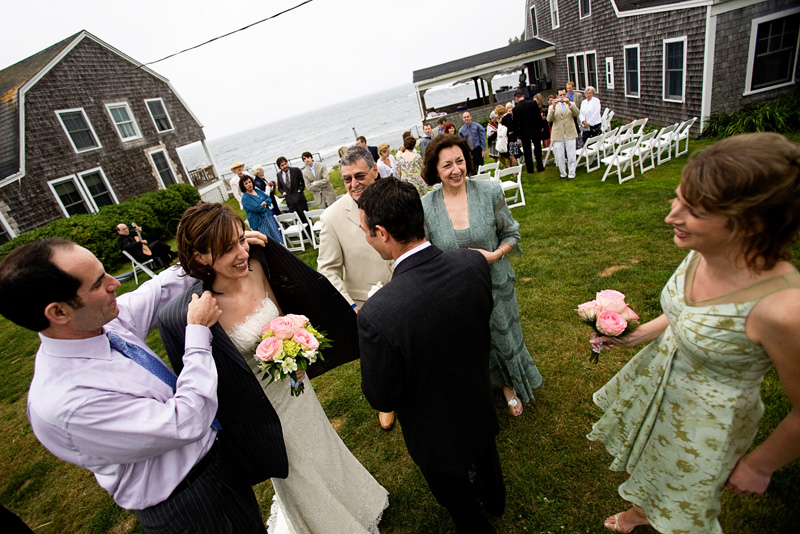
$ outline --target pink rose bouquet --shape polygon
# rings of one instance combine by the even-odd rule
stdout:
[[[331,340],[327,338],[325,333],[314,328],[310,323],[307,317],[300,315],[288,314],[274,319],[268,324],[262,327],[262,342],[256,347],[255,356],[259,362],[259,367],[263,371],[262,380],[270,376],[270,383],[275,380],[285,380],[288,376],[292,385],[291,396],[299,396],[304,390],[303,381],[297,382],[297,371],[304,371],[318,359],[324,360],[320,351],[331,346]]]
[[[594,364],[598,362],[600,350],[612,347],[608,344],[596,341],[599,336],[612,337],[621,337],[629,334],[638,326],[639,316],[625,303],[625,295],[615,290],[604,290],[597,293],[595,300],[590,301],[580,304],[576,311],[581,319],[595,330],[592,334],[590,341],[593,351],[590,359]]]

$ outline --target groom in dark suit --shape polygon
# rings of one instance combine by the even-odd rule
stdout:
[[[367,240],[386,260],[395,259],[393,279],[365,303],[358,315],[363,393],[372,406],[383,412],[396,411],[410,455],[420,468],[436,500],[447,509],[461,533],[494,533],[494,529],[480,510],[479,502],[494,516],[502,516],[505,504],[505,491],[495,440],[499,430],[489,379],[490,319],[492,308],[491,283],[488,264],[482,255],[475,251],[460,249],[443,252],[425,240],[423,208],[416,190],[409,184],[391,178],[377,181],[364,190],[359,201],[361,224]]]

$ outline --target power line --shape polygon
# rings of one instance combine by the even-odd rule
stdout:
[[[262,23],[276,18],[301,7],[314,1],[315,0],[304,0],[303,2],[265,18],[219,36],[215,37],[204,42],[177,52],[168,55],[162,58],[152,61],[134,66],[128,69],[119,70],[101,77],[98,77],[83,81],[51,89],[45,92],[61,91],[100,81],[123,74],[134,71],[153,64],[158,63],[179,55],[201,47],[234,34],[248,29]]]

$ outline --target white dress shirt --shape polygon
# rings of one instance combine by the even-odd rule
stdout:
[[[601,123],[601,106],[600,101],[597,97],[593,97],[591,100],[585,99],[581,102],[579,119],[581,123],[586,122],[591,126],[595,126]]]
[[[121,507],[128,509],[143,509],[164,501],[194,466],[212,447],[216,433],[210,426],[217,410],[217,372],[211,353],[211,331],[203,325],[188,325],[186,332],[186,350],[183,360],[185,366],[178,377],[175,391],[146,369],[110,347],[108,338],[104,335],[79,340],[53,339],[40,334],[41,345],[36,356],[34,374],[28,397],[28,416],[34,432],[41,443],[57,457],[92,471],[101,487],[107,490]],[[119,316],[104,326],[104,333],[111,331],[149,351],[144,340],[155,324],[157,312],[196,280],[181,275],[183,270],[174,266],[135,290],[118,298]]]
[[[396,167],[397,163],[393,155],[389,155],[390,166],[386,165],[380,158],[377,162],[379,176],[382,178],[387,178],[393,175],[396,175]]]

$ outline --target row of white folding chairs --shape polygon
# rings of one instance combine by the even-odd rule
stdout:
[[[472,177],[471,180],[484,181],[494,181],[499,183],[503,190],[506,202],[509,208],[515,208],[526,204],[522,183],[522,165],[519,165],[500,170],[499,163],[493,163],[479,166],[479,173]],[[490,173],[494,170],[494,174]]]
[[[275,219],[278,224],[286,248],[291,251],[304,251],[308,242],[314,249],[319,249],[319,238],[321,230],[321,225],[320,218],[325,209],[312,209],[303,211],[309,226],[304,225],[298,214],[292,211],[275,216]]]

